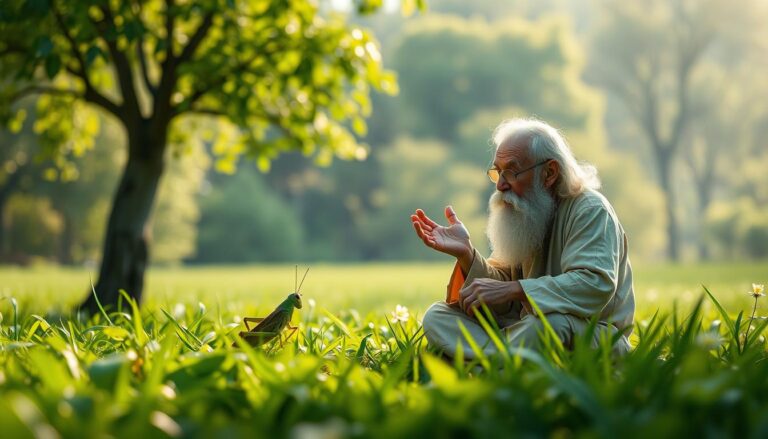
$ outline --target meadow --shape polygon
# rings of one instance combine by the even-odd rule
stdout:
[[[304,307],[293,316],[299,331],[283,343],[276,341],[256,350],[235,340],[243,316],[264,316],[294,288],[294,265],[154,268],[148,273],[146,303],[140,308],[129,300],[87,320],[68,312],[87,293],[89,270],[56,267],[0,268],[0,426],[14,437],[137,437],[206,437],[214,435],[261,437],[440,437],[597,436],[766,436],[768,430],[768,368],[764,336],[766,297],[754,299],[746,293],[768,277],[768,262],[701,265],[636,264],[635,285],[638,307],[632,352],[624,358],[612,358],[607,343],[595,349],[582,342],[569,352],[547,333],[542,334],[548,348],[541,352],[499,346],[503,354],[469,361],[459,358],[447,363],[426,345],[419,321],[427,305],[443,297],[451,264],[312,265],[303,287]],[[487,329],[501,339],[491,322]],[[749,320],[755,304],[757,319]]]

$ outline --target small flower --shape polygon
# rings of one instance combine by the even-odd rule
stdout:
[[[407,307],[398,304],[395,310],[392,314],[393,320],[397,322],[398,321],[403,323],[407,322],[410,316]]]
[[[753,283],[752,286],[752,291],[748,292],[748,294],[757,299],[758,298],[765,295],[764,292],[764,284],[757,284]]]
[[[176,303],[173,308],[173,312],[172,313],[174,317],[178,320],[179,320],[183,319],[186,314],[186,307],[184,304],[180,303]]]

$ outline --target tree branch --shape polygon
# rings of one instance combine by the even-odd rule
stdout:
[[[125,122],[125,113],[124,109],[116,104],[111,100],[97,91],[97,90],[91,87],[87,87],[83,96],[86,101],[99,106],[112,114],[120,120]]]
[[[174,43],[173,38],[175,22],[174,0],[165,0],[166,57],[161,64],[161,74],[153,106],[152,114],[151,118],[160,118],[163,120],[154,119],[162,125],[167,124],[173,117],[171,97],[176,84],[177,77],[176,70],[177,60],[174,51]]]
[[[213,23],[213,12],[208,12],[204,17],[200,25],[190,39],[189,43],[185,46],[178,58],[179,64],[190,60],[210,29]]]
[[[165,26],[166,32],[166,54],[167,52],[165,63],[172,62],[172,60],[176,58],[173,49],[173,35],[175,24],[175,17],[172,12],[172,10],[175,5],[174,0],[165,0],[166,8]]]
[[[64,89],[50,86],[40,85],[33,85],[24,88],[13,94],[11,98],[11,103],[30,95],[39,94],[43,94],[72,97],[78,99],[84,99],[85,95],[76,90],[70,89]]]
[[[206,87],[196,90],[183,102],[173,107],[172,113],[174,117],[188,110],[179,111],[179,107],[184,106],[187,108],[192,108],[196,102],[197,102],[207,93],[224,84],[228,78],[241,73],[256,59],[256,55],[254,57],[242,62],[229,71],[223,74],[213,82],[212,82]]]
[[[141,117],[137,94],[133,82],[133,76],[130,63],[126,55],[118,48],[115,40],[107,37],[105,31],[105,26],[108,25],[115,27],[113,15],[107,4],[101,6],[101,10],[106,19],[94,23],[98,33],[105,42],[112,58],[120,87],[123,103],[124,116],[126,117],[130,114]]]
[[[157,88],[152,83],[149,77],[148,71],[148,67],[146,57],[144,50],[144,40],[142,35],[138,40],[138,44],[136,45],[137,51],[137,56],[139,60],[142,77],[145,85],[148,90],[153,97],[156,97],[157,92]]]
[[[642,116],[641,120],[648,136],[652,147],[656,153],[657,159],[661,159],[669,154],[669,149],[661,138],[659,133],[658,116],[657,99],[652,86],[652,79],[648,78],[642,81],[641,86],[644,98],[644,108],[642,112]]]
[[[71,52],[80,67],[78,71],[69,66],[65,66],[66,70],[83,81],[85,88],[85,92],[81,95],[77,95],[81,98],[91,103],[98,105],[118,118],[122,120],[124,117],[123,109],[98,91],[92,84],[89,79],[87,71],[87,65],[83,57],[82,53],[78,50],[76,41],[69,31],[64,20],[63,14],[56,6],[56,2],[52,0],[51,4],[56,20],[58,27],[69,43]]]
[[[152,83],[149,77],[147,60],[144,48],[144,34],[147,30],[142,25],[142,32],[139,36],[136,48],[137,54],[136,54],[139,61],[140,69],[143,81],[145,86],[152,96],[156,97],[157,88]],[[143,23],[143,9],[141,1],[134,1],[132,4],[136,6],[137,11],[133,11],[137,19]]]
[[[28,53],[30,49],[19,45],[15,45],[4,41],[6,47],[0,51],[0,57],[7,55],[16,53],[17,54],[23,54]]]
[[[184,113],[193,114],[213,116],[220,116],[227,117],[226,113],[220,110],[209,108],[195,108],[188,110]]]
[[[70,34],[69,30],[64,21],[64,18],[61,12],[56,5],[56,1],[51,1],[51,7],[54,13],[58,27],[69,43],[70,47],[70,50],[80,66],[80,70],[82,73],[81,77],[87,84],[89,81],[86,73],[87,71],[85,60],[78,48],[73,36]]]

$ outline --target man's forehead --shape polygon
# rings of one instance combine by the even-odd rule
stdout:
[[[519,137],[507,140],[498,147],[495,154],[494,161],[495,164],[500,165],[519,164],[527,160],[529,152],[527,137]]]

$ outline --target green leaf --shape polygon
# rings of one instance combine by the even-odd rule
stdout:
[[[57,75],[60,70],[61,66],[61,61],[58,55],[54,54],[46,57],[45,65],[46,73],[49,79],[53,79]]]
[[[53,47],[53,43],[50,38],[46,36],[41,36],[43,37],[39,37],[35,46],[36,48],[36,55],[40,57],[46,57],[52,53]]]
[[[172,381],[181,389],[189,388],[198,386],[200,380],[209,376],[220,370],[224,362],[228,357],[224,354],[215,354],[205,355],[195,354],[189,358],[189,361],[184,361],[183,365],[171,372],[166,376],[166,380]]]
[[[356,340],[357,338],[350,330],[347,325],[332,313],[327,310],[323,308],[321,311],[324,314],[344,333],[344,335],[351,339]]]
[[[459,328],[463,336],[469,345],[476,357],[480,362],[486,370],[490,370],[490,363],[488,358],[461,321],[458,321]]]
[[[134,327],[134,332],[136,336],[138,344],[142,346],[146,344],[148,340],[148,336],[144,330],[141,313],[137,303],[125,290],[121,289],[120,288],[119,292],[125,299],[130,305],[132,309],[132,320]]]
[[[367,343],[368,339],[374,334],[370,334],[366,335],[361,341],[358,349],[356,353],[355,358],[357,361],[361,361],[363,359],[367,345]]]
[[[103,53],[98,46],[95,45],[88,48],[86,52],[85,57],[86,65],[89,66],[99,57],[105,58]]]
[[[728,329],[731,334],[732,338],[738,343],[738,334],[733,320],[732,320],[727,312],[706,286],[702,285],[703,289],[715,306],[723,320],[725,321]]]
[[[25,109],[21,109],[8,121],[8,128],[11,133],[17,134],[22,130],[24,122],[26,119],[27,113]]]
[[[95,361],[89,366],[88,371],[91,380],[96,387],[106,390],[113,389],[118,380],[121,370],[127,370],[131,360],[125,353],[117,353]]]
[[[432,380],[437,386],[448,389],[454,387],[458,382],[458,377],[455,369],[449,366],[443,361],[426,352],[421,354],[421,360],[429,373]]]
[[[124,328],[117,326],[108,326],[102,329],[102,333],[106,335],[112,339],[118,341],[122,341],[130,337],[130,332]]]

